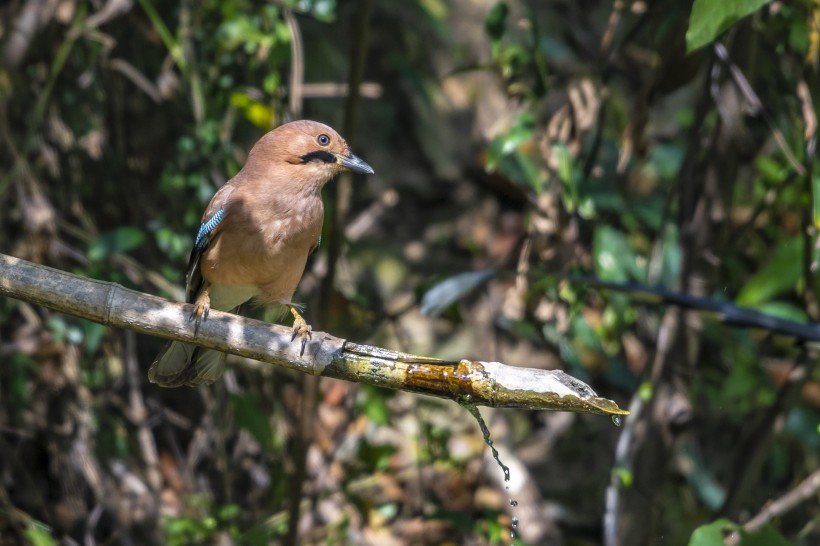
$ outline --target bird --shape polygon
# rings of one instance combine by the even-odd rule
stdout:
[[[334,129],[322,123],[309,120],[299,120],[283,124],[262,136],[251,149],[243,168],[214,194],[202,217],[190,256],[186,276],[186,302],[195,305],[191,317],[196,332],[211,309],[234,312],[244,303],[252,299],[263,304],[280,304],[286,306],[294,317],[292,341],[299,337],[302,354],[311,335],[311,328],[292,300],[309,256],[320,244],[324,212],[321,191],[326,183],[344,170],[366,175],[375,173],[369,165],[351,152],[347,143]],[[154,360],[148,371],[149,381],[163,387],[210,385],[224,373],[227,354],[180,341],[170,341]]]

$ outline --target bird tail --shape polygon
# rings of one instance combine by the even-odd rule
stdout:
[[[227,355],[221,352],[178,341],[170,341],[149,368],[148,375],[149,381],[163,387],[194,386],[211,384],[224,373]]]

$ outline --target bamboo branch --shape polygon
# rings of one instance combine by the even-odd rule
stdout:
[[[123,328],[146,334],[188,342],[310,374],[451,399],[463,404],[623,415],[629,414],[610,399],[599,398],[589,386],[563,372],[509,366],[501,363],[467,360],[449,361],[397,352],[378,347],[356,344],[323,332],[314,332],[302,356],[299,344],[291,342],[291,329],[227,313],[212,310],[195,335],[190,319],[192,305],[173,302],[125,288],[117,284],[82,277],[6,255],[0,254],[0,294],[106,325]]]

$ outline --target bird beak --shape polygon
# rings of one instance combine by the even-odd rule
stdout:
[[[374,172],[371,166],[355,155],[348,152],[348,155],[335,154],[337,163],[355,173],[364,174],[373,174]]]

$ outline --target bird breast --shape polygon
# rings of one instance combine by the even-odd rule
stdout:
[[[250,201],[238,199],[229,204],[223,221],[226,225],[215,238],[203,256],[202,271],[204,278],[212,284],[231,286],[258,286],[261,299],[267,301],[289,302],[303,273],[309,252],[316,244],[321,233],[323,217],[323,206],[320,196],[289,196],[280,194]]]

